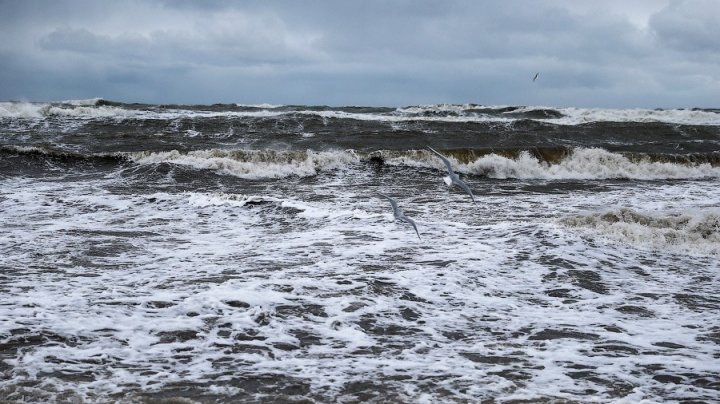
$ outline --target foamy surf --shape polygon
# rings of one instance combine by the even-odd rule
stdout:
[[[16,115],[0,118],[0,401],[64,402],[249,401],[292,402],[477,402],[486,401],[575,402],[717,402],[719,299],[718,205],[720,126],[703,124],[709,117],[679,112],[665,124],[660,110],[648,121],[632,121],[639,111],[592,111],[584,119],[612,119],[568,126],[552,122],[575,114],[562,108],[466,105],[431,105],[408,108],[240,105],[142,105],[90,99],[38,105],[11,103]],[[474,205],[463,191],[445,186],[446,167],[427,145],[447,156],[477,198]],[[389,194],[418,225],[421,241],[409,225],[394,219],[389,204],[376,194]],[[625,114],[629,122],[621,122],[610,115]]]
[[[188,197],[189,204],[199,207],[218,206],[244,207],[248,205],[251,205],[267,203],[276,203],[282,201],[279,199],[265,196],[219,193],[214,194],[198,193],[190,193]]]

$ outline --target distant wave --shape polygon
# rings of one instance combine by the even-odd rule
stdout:
[[[422,120],[431,120],[438,119],[478,121],[496,120],[498,121],[523,119],[534,120],[561,125],[578,125],[597,122],[631,122],[646,123],[650,122],[691,125],[720,125],[720,110],[714,109],[614,109],[588,108],[560,108],[536,106],[487,106],[471,104],[456,105],[452,104],[440,104],[416,106],[397,109],[397,115]]]
[[[650,248],[667,250],[678,252],[704,255],[708,254],[715,255],[720,254],[720,210],[714,210],[691,212],[680,214],[654,214],[640,212],[624,208],[598,213],[568,217],[561,220],[563,224],[575,227],[594,230],[600,234],[616,240]]]
[[[280,108],[284,106],[283,104],[271,104],[267,103],[257,104],[245,104],[237,103],[233,105],[235,105],[239,107],[247,108],[264,109],[273,109]]]
[[[9,154],[20,155],[26,157],[56,161],[71,164],[82,162],[98,162],[119,163],[127,161],[127,158],[121,154],[115,153],[99,153],[89,154],[53,148],[49,146],[35,146],[13,145],[0,145],[0,157],[4,154]]]
[[[51,117],[68,117],[89,119],[96,118],[110,118],[121,119],[139,116],[140,112],[119,106],[112,106],[103,104],[102,99],[91,99],[89,100],[66,101],[58,103],[3,102],[0,102],[0,118],[12,118],[41,119]]]
[[[604,109],[582,108],[561,108],[557,110],[563,115],[553,119],[548,119],[547,122],[564,125],[576,125],[595,122],[629,122],[648,123],[652,122],[673,124],[696,125],[720,125],[720,111],[716,110],[690,109]]]
[[[104,105],[102,104],[107,103],[109,102],[101,98],[92,98],[90,99],[67,100],[60,102],[63,104],[67,104],[77,106],[93,106]]]
[[[265,104],[163,105],[139,104],[127,104],[96,98],[83,100],[72,100],[45,103],[25,102],[0,102],[0,118],[43,119],[49,117],[70,117],[84,119],[102,118],[125,119],[156,119],[236,117],[273,117],[287,115],[319,117],[323,119],[345,119],[362,121],[393,122],[486,122],[511,123],[520,120],[528,120],[557,125],[580,125],[597,122],[654,123],[720,126],[720,110],[712,109],[610,109],[588,108],[562,108],[531,106],[488,106],[472,104],[445,104],[412,106],[400,108],[304,106],[293,106]]]

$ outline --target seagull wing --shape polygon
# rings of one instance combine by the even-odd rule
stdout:
[[[462,189],[468,194],[469,194],[473,202],[476,202],[474,198],[474,196],[470,188],[462,181],[458,179],[459,180],[454,180],[453,183]]]
[[[384,198],[388,200],[391,204],[394,212],[398,209],[397,202],[392,198],[386,195],[379,193],[378,194],[379,196]]]
[[[426,146],[434,153],[443,161],[446,166],[447,169],[451,176],[454,174],[450,161],[441,154],[429,146]]]
[[[405,221],[412,225],[419,239],[421,239],[415,222],[411,219],[404,215],[403,214],[400,218]]]

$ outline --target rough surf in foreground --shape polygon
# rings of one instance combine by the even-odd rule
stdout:
[[[701,121],[665,123],[587,124],[547,123],[569,114],[561,109],[528,115],[529,107],[425,106],[401,109],[238,106],[177,107],[141,106],[90,100],[33,108],[15,102],[16,116],[5,116],[0,127],[0,374],[0,400],[78,402],[145,402],[183,397],[200,402],[387,401],[412,402],[538,401],[599,402],[717,401],[720,396],[720,300],[717,296],[720,247],[718,147],[720,132],[708,110],[649,114],[687,118],[696,111]],[[483,114],[550,125],[533,135],[547,144],[535,145],[510,127],[472,126],[458,133],[458,121]],[[446,188],[443,164],[424,150],[426,142],[446,154],[479,201],[475,206],[463,192]],[[330,114],[328,131],[307,136],[287,130],[298,121],[297,109],[313,120]],[[378,192],[393,197],[417,223],[422,241],[407,223],[396,221]],[[637,143],[606,145],[620,131],[645,130],[643,149]],[[410,119],[415,128],[391,127],[398,116]],[[634,116],[638,111],[615,111],[616,116]],[[198,134],[186,132],[191,122]]]

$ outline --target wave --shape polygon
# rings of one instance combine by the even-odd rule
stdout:
[[[667,154],[615,153],[599,148],[573,148],[550,147],[544,148],[494,150],[490,149],[463,149],[442,151],[452,163],[455,171],[462,174],[497,179],[544,180],[672,180],[720,178],[720,153],[672,155]],[[269,179],[296,176],[303,177],[314,176],[322,172],[361,166],[367,164],[392,166],[400,168],[424,168],[445,171],[445,167],[441,160],[427,150],[380,150],[368,152],[350,149],[321,151],[305,150],[286,151],[264,150],[213,149],[189,151],[150,151],[111,153],[86,153],[56,149],[42,146],[9,145],[0,147],[0,153],[38,157],[71,163],[75,161],[92,161],[105,163],[129,161],[136,164],[175,164],[202,170],[212,170],[222,174],[248,179]]]
[[[537,106],[489,106],[474,104],[441,104],[412,106],[400,108],[364,107],[291,106],[267,104],[166,105],[132,104],[110,101],[101,98],[44,103],[24,102],[0,102],[0,117],[36,119],[51,117],[71,117],[83,119],[101,118],[128,119],[136,118],[155,119],[238,117],[260,118],[290,115],[297,116],[315,116],[325,119],[342,119],[384,122],[411,122],[415,121],[468,123],[477,122],[509,123],[526,120],[558,125],[579,125],[601,122],[642,123],[655,123],[716,126],[720,124],[720,110],[705,109],[621,109],[577,108],[560,108]]]
[[[468,164],[468,169],[471,173],[486,175],[493,178],[544,179],[627,179],[648,180],[671,179],[694,179],[712,177],[720,177],[720,167],[714,167],[708,163],[689,165],[672,162],[654,161],[649,157],[637,159],[637,155],[626,155],[610,152],[603,149],[591,148],[587,149],[575,149],[564,158],[554,165],[536,158],[528,152],[523,152],[515,159],[494,155],[487,156]]]
[[[4,154],[18,155],[31,158],[36,158],[71,164],[82,162],[109,163],[115,164],[127,161],[126,157],[116,153],[93,153],[87,154],[79,152],[64,150],[43,146],[11,145],[0,145],[0,157]]]
[[[65,117],[85,119],[102,118],[109,118],[122,119],[141,116],[143,112],[122,107],[103,104],[102,99],[67,101],[59,103],[4,102],[0,102],[0,118],[10,118],[41,119],[51,117]]]
[[[701,155],[653,155],[634,153],[614,153],[598,148],[534,148],[529,150],[515,149],[500,151],[463,149],[445,152],[457,172],[499,179],[533,179],[556,180],[576,179],[580,180],[623,179],[646,180],[720,178],[720,154],[716,153]],[[419,151],[399,152],[382,151],[369,154],[370,159],[385,164],[400,166],[429,167],[445,170],[442,162],[428,151]]]
[[[718,110],[702,109],[608,109],[586,108],[561,108],[557,110],[562,116],[555,118],[546,120],[546,122],[563,125],[577,125],[598,122],[613,122],[658,123],[692,125],[720,125],[720,114]]]
[[[67,104],[77,106],[90,106],[107,105],[112,102],[105,100],[101,98],[93,98],[89,99],[85,99],[69,100],[62,101],[63,104]]]
[[[700,211],[691,213],[658,215],[639,212],[625,208],[621,208],[599,213],[594,213],[587,215],[574,216],[561,219],[561,223],[570,226],[579,228],[590,229],[610,238],[635,245],[649,247],[653,249],[704,255],[715,255],[720,254],[720,210]]]
[[[235,106],[243,108],[264,109],[275,109],[280,108],[285,106],[282,104],[271,104],[267,103],[255,104],[246,104],[236,103]]]
[[[440,104],[436,105],[424,105],[400,108],[396,112],[397,116],[412,118],[420,120],[436,120],[444,118],[453,121],[512,121],[524,119],[569,126],[600,122],[637,123],[658,123],[692,125],[720,125],[720,110],[714,109],[643,109],[639,108],[631,109],[573,108],[561,108],[538,106],[488,106],[472,104],[455,105],[451,104]]]
[[[164,152],[140,152],[126,154],[131,161],[140,164],[148,164],[169,163],[188,166],[198,169],[213,170],[221,174],[231,175],[247,179],[283,178],[293,176],[307,177],[316,175],[320,172],[345,168],[352,164],[360,162],[357,156],[353,151],[337,151],[317,152],[309,150],[305,151],[283,152],[267,150],[252,151],[240,150],[225,150],[214,149],[185,152],[174,151]]]

